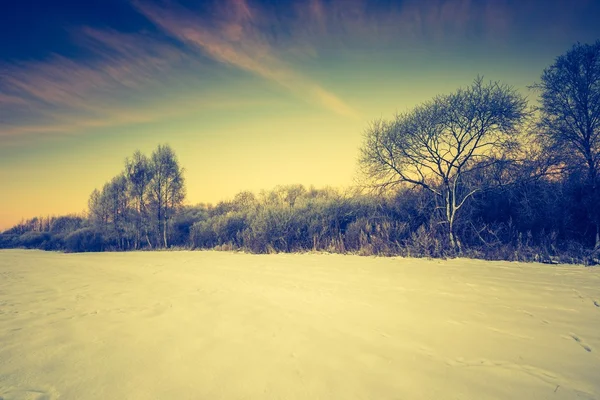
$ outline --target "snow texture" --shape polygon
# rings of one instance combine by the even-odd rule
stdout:
[[[258,255],[205,251],[66,254],[37,251],[13,250],[0,252],[0,398],[6,400],[177,399],[600,399],[600,269],[576,266],[529,264],[460,259],[438,260],[364,257],[321,254]]]

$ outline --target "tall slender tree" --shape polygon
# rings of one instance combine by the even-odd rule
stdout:
[[[128,179],[130,196],[133,201],[135,210],[134,217],[135,236],[134,245],[136,249],[140,247],[142,238],[145,238],[147,245],[153,247],[149,238],[149,220],[147,199],[148,195],[148,189],[153,177],[153,169],[147,156],[136,150],[131,159],[126,159],[125,166],[125,173]]]
[[[108,224],[109,218],[109,207],[106,196],[104,195],[103,191],[99,191],[98,189],[94,189],[92,193],[88,202],[89,213],[89,217],[93,225],[94,225],[98,228],[102,229]]]
[[[152,178],[149,186],[151,203],[156,217],[155,221],[157,232],[157,245],[167,247],[169,243],[169,229],[170,221],[174,213],[183,203],[185,195],[185,184],[183,174],[183,170],[179,165],[176,155],[169,145],[159,145],[151,156]]]
[[[122,249],[128,248],[128,242],[130,234],[129,224],[130,216],[130,199],[128,195],[127,184],[127,179],[122,173],[104,185],[101,191],[94,190],[89,201],[89,212],[91,219],[95,226],[109,238],[117,248]]]

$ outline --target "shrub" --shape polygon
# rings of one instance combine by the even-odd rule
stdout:
[[[45,243],[51,239],[51,234],[47,232],[34,232],[30,231],[25,233],[19,237],[17,246],[32,249],[43,249]]]
[[[212,226],[212,219],[203,221],[197,222],[193,224],[190,230],[190,240],[193,248],[211,248],[217,245],[217,236]]]
[[[64,240],[64,249],[68,252],[99,252],[105,248],[102,234],[92,228],[82,228],[67,235]]]
[[[14,248],[19,246],[19,235],[17,234],[0,234],[0,249],[3,249]]]

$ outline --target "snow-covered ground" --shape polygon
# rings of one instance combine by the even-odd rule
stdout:
[[[24,399],[213,399],[600,399],[600,269],[592,268],[468,260],[431,260],[312,254],[253,255],[216,252],[144,252],[89,254],[66,254],[13,250],[0,252],[0,399]]]

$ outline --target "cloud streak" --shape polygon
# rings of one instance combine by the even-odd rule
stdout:
[[[73,60],[59,55],[55,55],[44,61],[19,62],[0,66],[3,72],[0,82],[1,87],[10,97],[43,102],[49,104],[77,107],[84,105],[86,99],[95,94],[100,94],[119,89],[133,89],[138,88],[152,81],[157,74],[165,72],[186,56],[170,47],[143,35],[122,34],[111,31],[103,32],[84,27],[80,32],[82,41],[88,43],[87,49],[92,55],[86,60]]]
[[[134,3],[140,12],[169,34],[189,45],[193,46],[215,60],[238,68],[280,85],[295,95],[312,103],[316,103],[340,115],[352,117],[358,117],[358,112],[334,94],[296,70],[280,56],[278,48],[263,34],[258,25],[262,17],[258,9],[251,9],[245,0],[230,0],[225,8],[227,12],[214,22],[207,21],[197,17],[193,17],[189,11],[179,7],[165,8],[152,4],[138,2]]]
[[[0,138],[15,135],[46,132],[51,133],[69,132],[78,128],[100,125],[110,126],[140,120],[139,118],[125,118],[124,111],[136,116],[136,106],[123,104],[123,99],[135,98],[136,93],[156,86],[158,76],[169,72],[188,56],[182,51],[148,36],[95,30],[88,27],[77,31],[78,39],[90,54],[85,60],[74,60],[56,54],[43,61],[31,61],[0,64]],[[120,103],[121,107],[110,110],[107,105]]]
[[[0,132],[0,139],[4,139],[7,144],[17,142],[21,143],[23,138],[39,135],[56,134],[76,134],[85,130],[135,124],[145,124],[188,115],[199,110],[206,110],[231,109],[251,106],[255,106],[262,103],[255,100],[234,100],[216,97],[180,96],[176,101],[172,101],[167,104],[153,104],[145,106],[125,107],[98,105],[94,107],[94,115],[83,116],[79,114],[67,111],[63,111],[53,114],[52,123],[31,123],[22,125],[6,126]],[[268,106],[273,104],[263,103]]]

